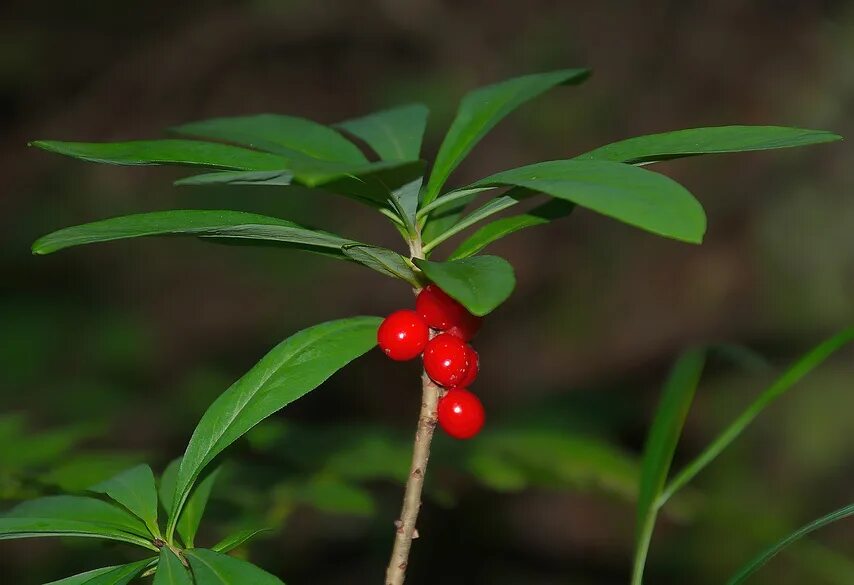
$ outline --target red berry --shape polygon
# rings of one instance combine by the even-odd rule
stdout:
[[[465,376],[460,383],[455,386],[458,388],[468,388],[476,381],[479,371],[479,353],[470,346],[467,346],[468,354],[469,367]]]
[[[379,346],[389,358],[398,361],[410,360],[421,354],[425,347],[429,338],[429,330],[425,321],[413,310],[399,310],[386,317],[378,329],[377,338]]]
[[[457,336],[467,340],[475,334],[480,325],[481,319],[469,313],[466,308],[435,285],[430,283],[419,294],[416,300],[416,310],[432,328],[443,331],[455,327],[459,328]]]
[[[442,386],[449,387],[458,385],[466,376],[469,366],[469,354],[467,344],[458,338],[447,334],[440,334],[428,342],[424,352],[424,367],[429,377]]]
[[[476,395],[465,389],[452,389],[441,398],[438,405],[438,421],[443,430],[453,437],[459,439],[468,439],[474,437],[481,429],[485,421],[485,413],[481,402]]]
[[[446,332],[467,341],[471,340],[478,332],[482,324],[482,318],[466,312],[459,322],[453,325],[446,330]]]

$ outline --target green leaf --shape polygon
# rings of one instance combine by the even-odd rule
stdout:
[[[121,541],[156,550],[152,543],[147,529],[141,521],[119,507],[97,499],[77,496],[50,496],[25,502],[17,506],[0,518],[0,540],[22,538],[56,536],[72,536],[101,538]]]
[[[642,464],[637,505],[635,558],[632,585],[640,585],[658,510],[657,499],[665,483],[682,429],[702,373],[705,360],[705,352],[701,350],[691,350],[682,355],[673,367],[664,388],[660,402],[646,442]]]
[[[482,250],[490,244],[506,236],[526,228],[546,224],[553,220],[568,216],[576,206],[571,202],[557,199],[553,199],[537,207],[526,213],[500,219],[483,226],[461,243],[454,252],[450,254],[448,260],[455,260],[471,256]]]
[[[854,328],[849,328],[823,342],[802,357],[791,366],[767,388],[760,394],[758,398],[723,431],[705,450],[677,474],[660,496],[659,502],[661,506],[679,490],[687,484],[733,442],[749,425],[756,417],[776,399],[785,393],[804,377],[821,364],[836,351],[854,340]]]
[[[447,193],[436,199],[431,203],[420,208],[417,213],[417,218],[422,219],[429,214],[432,220],[436,216],[446,216],[448,211],[461,209],[468,205],[478,194],[492,190],[492,186],[482,188],[465,188],[452,191]]]
[[[119,566],[114,566],[97,569],[46,584],[47,585],[125,585],[131,581],[136,577],[147,567],[151,564],[152,559],[146,559],[137,562]]]
[[[97,538],[124,542],[153,550],[157,550],[148,540],[130,533],[107,526],[92,522],[51,518],[16,518],[0,517],[0,540],[48,537],[74,537]]]
[[[412,104],[374,113],[362,117],[345,121],[334,125],[365,141],[383,160],[414,160],[419,158],[424,133],[429,112],[428,108],[422,104]]]
[[[192,489],[182,510],[175,524],[180,535],[186,547],[193,547],[196,534],[202,518],[213,486],[219,473],[219,467],[208,475]],[[182,458],[176,458],[170,462],[162,474],[159,492],[161,502],[166,512],[171,512],[173,507],[176,484]]]
[[[183,541],[186,547],[191,548],[195,546],[195,537],[202,519],[211,491],[221,469],[217,468],[206,476],[203,480],[198,483],[190,493],[184,506],[177,522],[177,530]]]
[[[99,576],[112,571],[118,568],[118,566],[111,566],[107,567],[96,569],[45,584],[46,585],[88,585],[92,579]]]
[[[359,243],[327,232],[307,228],[286,220],[244,212],[221,210],[172,210],[159,212],[144,213],[108,219],[62,229],[42,237],[32,245],[33,254],[43,255],[74,246],[147,236],[184,235],[222,239],[226,241],[240,242],[251,240],[274,242],[309,250],[339,253],[343,246]]]
[[[281,155],[290,158],[296,157],[300,159],[307,157],[323,160],[342,162],[365,162],[366,158],[357,147],[334,130],[326,126],[306,119],[284,115],[268,114],[218,118],[189,123],[170,129],[176,134],[226,141]]]
[[[539,163],[501,172],[476,182],[471,187],[508,185],[528,188],[570,202],[659,235],[693,243],[700,243],[706,228],[706,218],[702,207],[685,188],[665,176],[626,164],[600,161],[570,161],[565,160]]]
[[[196,427],[181,463],[167,536],[172,536],[175,522],[194,483],[205,466],[219,453],[261,421],[318,386],[340,369],[375,346],[377,330],[381,320],[376,317],[355,317],[325,323],[303,330],[280,343],[246,374],[236,382],[212,404]]]
[[[472,91],[463,98],[456,115],[440,148],[423,199],[423,205],[431,203],[439,194],[449,176],[478,142],[500,121],[519,106],[558,85],[579,83],[589,76],[589,71],[584,69],[567,69],[552,72],[522,76]]]
[[[369,163],[340,163],[306,160],[295,164],[290,167],[294,175],[293,181],[308,187],[322,187],[328,191],[369,198],[379,201],[385,201],[391,191],[412,181],[422,175],[425,161],[381,161]]]
[[[154,476],[149,466],[145,465],[138,465],[119,474],[103,482],[89,488],[89,491],[105,494],[118,503],[144,522],[151,534],[156,537],[161,536],[157,522],[157,495]]]
[[[85,490],[95,481],[99,482],[106,480],[132,465],[142,457],[138,454],[127,452],[114,453],[108,451],[88,452],[84,451],[64,458],[43,473],[39,474],[39,480],[47,485],[53,485],[65,492],[77,492]]]
[[[161,475],[158,491],[159,498],[162,506],[167,513],[172,510],[178,472],[181,461],[180,457],[172,460],[167,466]]]
[[[403,256],[391,250],[379,247],[358,244],[343,247],[343,251],[346,256],[354,261],[364,265],[390,277],[400,279],[416,287],[420,286],[417,275]]]
[[[796,147],[829,142],[841,139],[838,135],[829,132],[786,127],[766,126],[724,126],[689,129],[630,138],[600,147],[575,158],[579,160],[598,160],[638,164],[642,164],[696,155],[752,151]]]
[[[458,220],[454,225],[438,235],[427,241],[422,250],[426,255],[438,245],[453,236],[478,222],[517,204],[523,199],[530,196],[532,192],[519,188],[515,188],[503,196],[490,200],[480,207],[476,209],[466,216]]]
[[[420,177],[392,191],[390,198],[392,205],[395,209],[402,220],[406,228],[410,234],[415,234],[416,216],[420,192],[424,177]]]
[[[289,170],[275,170],[273,171],[220,171],[195,175],[176,180],[173,185],[180,186],[234,185],[288,186],[292,184],[293,172]]]
[[[165,545],[161,550],[158,564],[153,583],[152,585],[193,585],[193,580],[188,570],[183,564],[181,560]]]
[[[34,518],[78,521],[91,523],[124,531],[146,539],[150,538],[149,532],[142,521],[119,506],[91,497],[63,495],[38,498],[20,503],[5,514],[2,518],[7,519],[13,518],[20,519]]]
[[[444,232],[459,221],[468,205],[473,202],[480,193],[493,190],[492,186],[487,188],[462,189],[448,193],[435,200],[430,204],[420,209],[417,215],[424,224],[422,231],[422,240],[429,241]]]
[[[237,532],[228,536],[211,548],[214,552],[226,553],[239,547],[259,534],[271,531],[271,528],[261,528],[259,529],[248,529]]]
[[[509,297],[515,285],[515,278],[512,266],[504,259],[494,256],[479,256],[446,262],[434,262],[415,258],[414,263],[422,270],[427,277],[449,295],[461,303],[473,314],[483,316],[491,312]]]
[[[240,170],[277,170],[283,167],[284,159],[279,156],[224,144],[186,140],[145,140],[122,142],[96,143],[49,141],[34,141],[30,145],[52,152],[92,162],[120,165],[167,165],[198,166],[223,169]]]
[[[726,585],[738,585],[742,583],[751,575],[763,566],[775,556],[787,547],[815,530],[822,528],[832,523],[854,515],[854,502],[813,521],[797,530],[772,546],[750,562],[728,581]]]
[[[285,585],[281,580],[250,563],[209,550],[203,549],[193,549],[185,552],[190,563],[197,585]]]
[[[371,163],[337,163],[325,161],[304,161],[291,164],[288,169],[272,171],[222,171],[192,176],[176,181],[174,185],[237,185],[278,186],[301,185],[347,196],[374,207],[384,206],[392,195],[402,199],[412,199],[413,195],[408,195],[413,179],[419,179],[423,173],[424,161],[383,161]],[[415,207],[417,203],[417,191],[413,203],[407,203],[407,207]]]

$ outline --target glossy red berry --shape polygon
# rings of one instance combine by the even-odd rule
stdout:
[[[452,389],[441,398],[438,405],[438,421],[443,430],[453,437],[459,439],[468,439],[474,437],[483,427],[485,420],[485,413],[481,402],[476,395],[465,389]]]
[[[403,361],[413,359],[423,352],[429,338],[429,329],[423,318],[414,311],[410,310],[399,310],[386,317],[378,329],[377,338],[379,346],[388,357],[397,361]]]
[[[467,341],[471,340],[478,332],[482,324],[482,318],[466,312],[457,323],[453,325],[446,330],[446,333],[453,335]]]
[[[455,335],[466,340],[471,339],[480,327],[481,319],[473,315],[462,305],[448,295],[434,284],[430,284],[421,291],[416,300],[416,310],[425,320],[431,328],[443,331],[456,328]]]
[[[465,389],[470,387],[476,381],[479,371],[479,353],[470,346],[467,346],[468,354],[469,367],[465,376],[456,387]]]
[[[458,385],[466,376],[469,366],[470,355],[467,344],[458,338],[447,334],[440,334],[428,342],[424,351],[424,368],[428,375],[437,383],[442,386],[451,387]]]

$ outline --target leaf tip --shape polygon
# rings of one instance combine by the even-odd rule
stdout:
[[[48,254],[51,250],[45,245],[44,238],[40,238],[34,242],[31,246],[31,253],[36,256],[40,256]]]

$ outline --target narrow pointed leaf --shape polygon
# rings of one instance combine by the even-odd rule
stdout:
[[[125,585],[131,581],[143,571],[152,561],[152,559],[146,559],[137,562],[119,566],[114,566],[97,569],[45,584],[46,585]]]
[[[180,457],[171,461],[164,470],[161,476],[158,488],[158,493],[161,504],[166,513],[170,512],[173,506],[177,476],[181,461]]]
[[[417,216],[420,220],[429,215],[432,219],[435,215],[446,215],[446,212],[452,209],[457,209],[460,205],[467,206],[478,194],[495,189],[492,187],[483,187],[481,188],[465,188],[452,191],[443,195],[427,205],[421,207],[417,212]]]
[[[260,114],[247,116],[218,118],[189,123],[170,129],[176,133],[186,136],[215,139],[230,142],[281,155],[290,158],[303,158],[308,157],[322,160],[344,162],[365,162],[366,158],[356,146],[331,128],[304,118],[273,114]]]
[[[775,400],[781,396],[838,350],[854,340],[854,328],[849,328],[821,343],[797,361],[759,395],[757,399],[749,406],[698,456],[676,475],[660,496],[661,505],[688,483],[729,446],[750,424],[753,420]]]
[[[49,496],[23,502],[10,510],[3,516],[1,520],[50,519],[60,521],[67,520],[120,531],[139,536],[146,540],[150,539],[149,531],[141,520],[118,506],[95,498],[78,496],[62,495],[58,496]]]
[[[565,200],[658,235],[692,243],[701,243],[706,226],[706,219],[702,206],[684,187],[663,175],[622,163],[595,161],[550,161],[501,172],[476,182],[472,187],[509,185],[523,187]]]
[[[397,210],[406,227],[411,233],[415,233],[416,216],[421,187],[423,182],[423,177],[420,177],[392,191],[391,196],[393,207]]]
[[[252,564],[214,551],[203,549],[193,549],[185,552],[189,561],[195,577],[197,585],[284,585],[284,583],[276,577]]]
[[[422,230],[422,237],[424,241],[430,241],[458,222],[463,215],[466,209],[476,198],[479,194],[493,190],[493,187],[471,189],[467,188],[453,191],[442,196],[419,210],[417,215],[425,224]]]
[[[290,170],[284,170],[261,171],[220,171],[195,175],[176,180],[173,185],[180,186],[230,185],[255,185],[278,186],[288,186],[292,184],[293,174]]]
[[[384,160],[414,160],[419,158],[424,133],[429,112],[428,108],[422,104],[412,104],[375,113],[362,117],[345,121],[335,125],[364,141]]]
[[[109,566],[85,572],[45,584],[46,585],[88,585],[94,578],[117,569],[119,566]]]
[[[0,517],[0,540],[49,537],[72,537],[95,538],[118,541],[139,546],[153,550],[158,550],[148,539],[130,532],[95,522],[48,517]]]
[[[228,536],[211,548],[214,552],[226,553],[239,547],[259,534],[271,531],[271,528],[262,528],[260,529],[248,529],[237,532]]]
[[[388,161],[352,163],[309,160],[290,163],[287,169],[271,171],[222,171],[191,176],[174,182],[177,186],[233,185],[278,186],[300,185],[350,197],[375,207],[386,204],[390,194],[401,190],[400,197],[406,190],[408,185],[423,174],[424,162],[419,160],[411,161]],[[408,206],[417,207],[417,192],[414,202]]]
[[[526,228],[546,224],[553,220],[568,216],[576,206],[572,202],[557,199],[553,199],[537,207],[526,213],[496,220],[480,228],[460,244],[455,251],[450,254],[448,260],[454,260],[468,257],[478,253],[492,243],[506,236]]]
[[[151,563],[150,558],[136,562],[116,567],[85,582],[85,585],[126,585],[132,581],[144,571]]]
[[[812,532],[837,521],[842,520],[854,515],[854,503],[852,503],[811,522],[792,533],[769,548],[749,563],[727,582],[727,585],[740,585],[751,575],[758,570],[774,557],[790,545]]]
[[[224,144],[187,140],[142,140],[138,141],[94,143],[50,141],[34,141],[31,145],[55,153],[92,162],[120,165],[166,165],[197,166],[235,170],[276,170],[282,168],[284,159],[275,155]]]
[[[321,188],[327,191],[375,201],[384,204],[391,193],[423,175],[424,161],[416,160],[414,161],[380,161],[371,163],[351,164],[316,161],[303,161],[291,167],[294,182],[312,188]]]
[[[161,550],[153,585],[193,585],[193,580],[188,570],[181,561],[168,547],[164,546]]]
[[[42,237],[34,243],[32,249],[34,254],[47,254],[73,246],[147,236],[182,235],[213,238],[237,242],[250,240],[274,242],[306,249],[339,253],[342,246],[359,243],[326,232],[307,228],[286,220],[251,213],[223,210],[173,210],[139,214],[114,218],[62,229]]]
[[[470,227],[478,222],[517,204],[523,199],[531,195],[531,192],[521,188],[517,188],[502,196],[491,200],[487,202],[464,217],[460,218],[456,223],[442,233],[427,241],[424,247],[424,252],[426,253],[433,249],[439,244]]]
[[[830,132],[787,127],[765,126],[724,126],[689,129],[635,137],[603,146],[576,157],[577,160],[599,160],[637,164],[641,164],[697,155],[740,152],[796,147],[829,142],[841,139],[841,137]]]
[[[391,250],[384,248],[358,244],[343,247],[343,252],[350,259],[373,269],[388,276],[402,280],[414,286],[420,286],[417,275],[403,256]]]
[[[456,115],[440,148],[425,193],[423,203],[428,204],[438,196],[448,177],[478,142],[500,121],[519,106],[558,85],[579,83],[589,76],[589,71],[584,69],[567,69],[552,72],[522,76],[472,91],[463,98]]]
[[[118,503],[144,522],[153,536],[159,536],[159,530],[157,522],[157,510],[158,506],[154,475],[149,466],[145,465],[138,465],[119,474],[101,483],[91,487],[90,491],[105,494]]]
[[[186,547],[191,548],[195,546],[195,537],[202,519],[211,492],[221,469],[218,468],[210,473],[192,489],[183,508],[180,516],[177,522],[177,530],[183,541]]]
[[[672,368],[665,386],[651,427],[647,437],[642,462],[636,516],[636,540],[633,584],[640,584],[658,510],[657,499],[665,484],[680,435],[702,373],[705,360],[705,352],[701,350],[691,350],[682,355]]]
[[[512,266],[505,260],[496,256],[479,256],[446,262],[434,262],[415,258],[415,263],[431,281],[437,284],[442,290],[465,306],[473,314],[483,316],[491,312],[509,297],[515,285],[515,276]]]
[[[355,317],[324,323],[304,330],[290,337],[275,347],[255,366],[220,396],[209,408],[196,427],[180,466],[167,536],[171,535],[177,518],[194,483],[205,466],[228,446],[264,419],[315,388],[348,363],[370,350],[376,343],[376,332],[381,320],[375,317]]]

